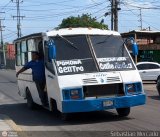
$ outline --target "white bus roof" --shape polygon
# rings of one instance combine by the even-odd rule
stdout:
[[[46,32],[47,36],[56,36],[57,34],[62,35],[119,35],[121,34],[115,31],[105,30],[104,30],[92,28],[68,28],[64,29],[54,30]]]

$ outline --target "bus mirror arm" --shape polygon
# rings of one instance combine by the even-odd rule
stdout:
[[[135,56],[139,55],[138,54],[138,49],[139,51],[138,46],[134,38],[132,37],[129,38],[125,39],[124,44],[126,44],[127,45],[129,41],[130,41],[130,42],[132,45],[132,54]]]

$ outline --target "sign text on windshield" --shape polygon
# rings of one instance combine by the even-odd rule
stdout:
[[[64,61],[57,61],[56,64],[57,62],[58,71],[60,74],[67,73],[72,73],[83,72],[84,70],[84,66],[83,68],[81,60],[68,60]]]
[[[119,68],[119,70],[124,69],[129,69],[133,68],[133,64],[129,61],[127,57],[113,57],[111,58],[99,58],[97,59],[99,64],[100,69],[103,70],[114,70],[114,69],[118,70]]]

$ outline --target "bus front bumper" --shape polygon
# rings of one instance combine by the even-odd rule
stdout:
[[[88,100],[68,100],[62,101],[62,113],[67,113],[82,112],[99,111],[110,109],[122,108],[131,107],[137,106],[145,104],[146,100],[146,95],[144,94],[138,94],[140,95],[126,96],[121,97],[107,98],[90,99]],[[107,102],[112,102],[109,104],[107,104]]]

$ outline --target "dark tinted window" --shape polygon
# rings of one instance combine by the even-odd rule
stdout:
[[[118,71],[133,70],[135,69],[134,65],[132,61],[121,37],[122,36],[106,35],[71,35],[69,36],[57,36],[50,39],[53,39],[55,44],[56,50],[56,61],[55,61],[59,75],[79,74],[80,73],[89,73],[101,71]]]
[[[113,57],[121,57],[128,56],[128,55],[124,47],[122,38],[120,36],[106,35],[101,36],[97,35],[93,35],[95,36],[91,36],[91,39],[94,49],[96,53],[97,58]]]
[[[120,71],[131,70],[135,69],[135,68],[131,59],[126,49],[123,41],[121,37],[122,36],[108,35],[96,35],[92,36],[89,37],[91,37],[91,41],[94,49],[94,51],[96,55],[100,68],[101,71],[112,71],[112,70],[116,71]]]
[[[59,36],[55,37],[54,40],[56,48],[56,61],[58,73],[61,75],[85,73],[96,72],[98,71],[96,67],[96,65],[91,53],[89,46],[89,44],[85,35],[77,35],[75,36],[63,36],[63,38]],[[71,44],[72,43],[74,44]]]
[[[154,64],[148,64],[150,63],[146,64],[143,64],[137,65],[138,70],[142,70],[153,69],[159,69],[160,67],[158,65]]]
[[[149,65],[149,69],[159,69],[160,67],[158,65],[154,64],[147,64]]]
[[[68,60],[79,59],[92,58],[92,57],[88,44],[86,37],[87,36],[65,36],[66,39],[72,43],[73,43],[74,46],[78,48],[79,49],[76,49],[68,42],[60,37],[56,37],[55,39],[56,49],[57,53],[56,60]]]
[[[137,64],[137,69],[140,70],[144,70],[149,69],[149,64],[139,64],[138,66]]]

